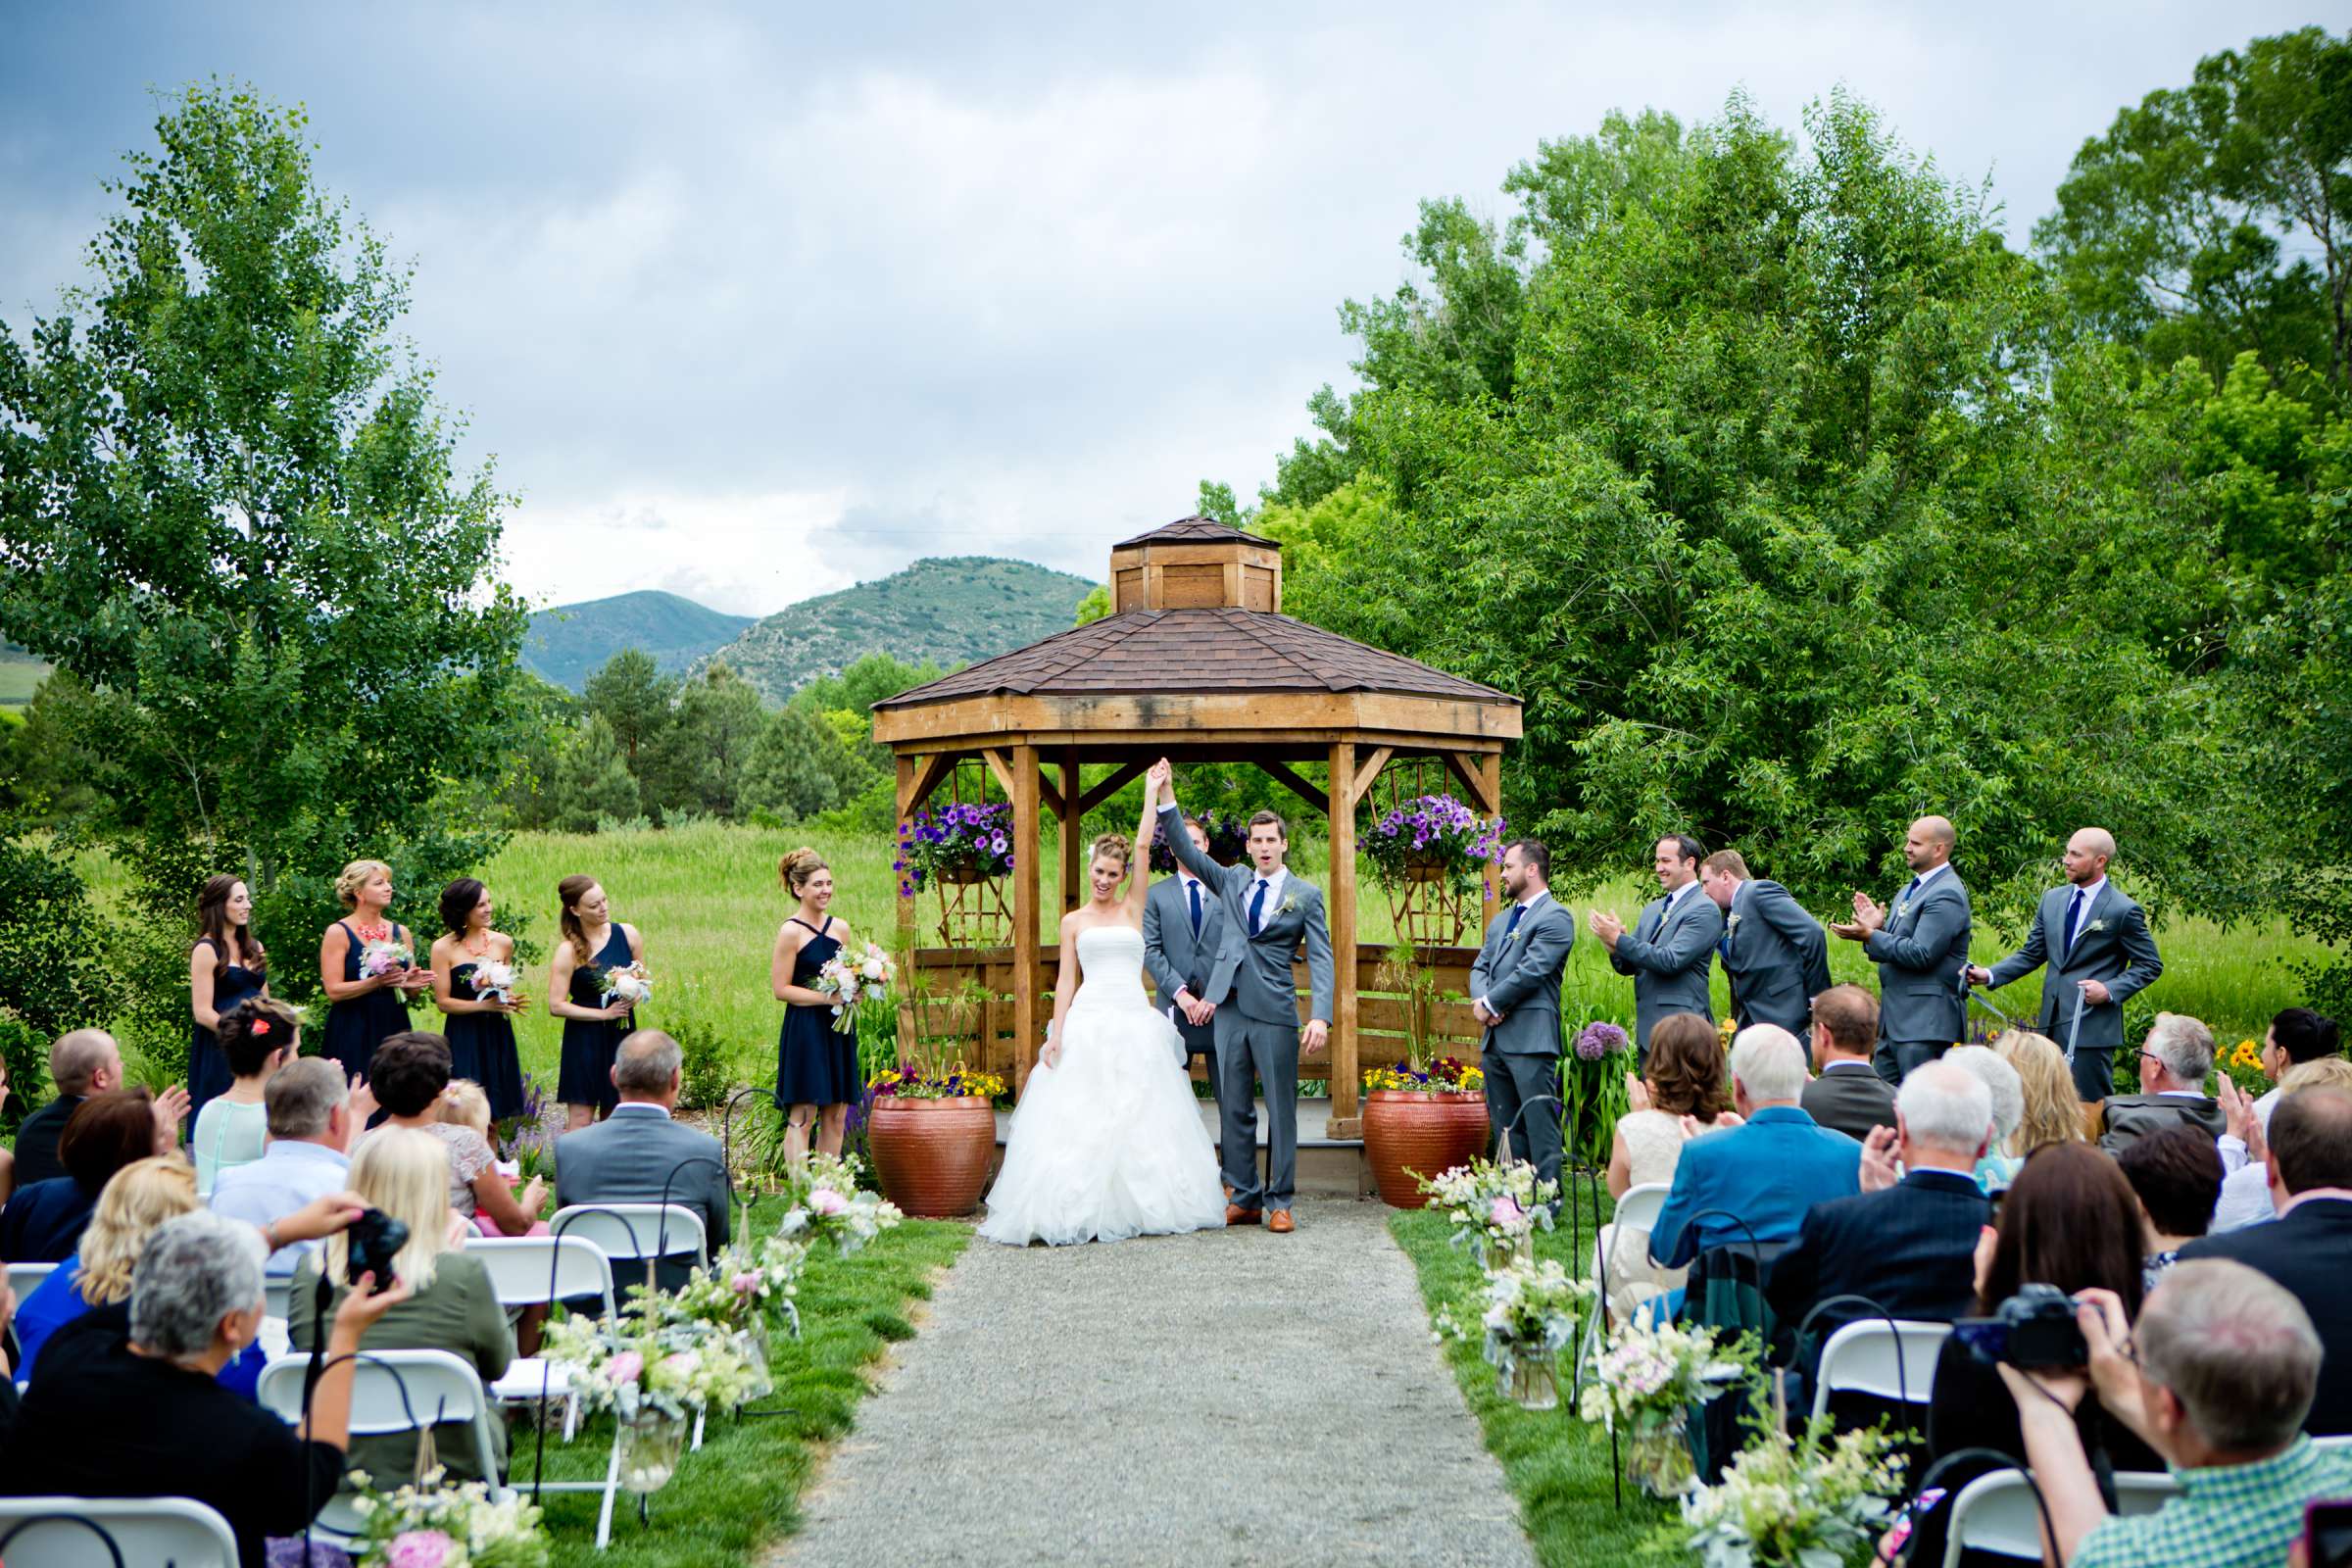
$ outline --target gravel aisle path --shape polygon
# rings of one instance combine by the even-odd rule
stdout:
[[[975,1240],[942,1283],[921,1328],[806,1499],[807,1523],[775,1561],[812,1568],[860,1568],[952,1562],[971,1568],[1039,1564],[1460,1565],[1464,1568],[1516,1568],[1533,1562],[1509,1494],[1429,1336],[1410,1262],[1391,1240],[1378,1202],[1299,1200],[1294,1236],[1241,1230],[1064,1249],[1015,1250]]]

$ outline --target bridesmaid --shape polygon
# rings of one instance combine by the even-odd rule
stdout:
[[[852,938],[848,925],[826,914],[835,893],[833,875],[815,850],[804,847],[785,855],[780,864],[780,876],[800,906],[780,927],[771,957],[771,988],[776,999],[788,1004],[780,1032],[778,1082],[773,1102],[786,1114],[785,1145],[787,1159],[797,1164],[808,1154],[812,1124],[819,1152],[837,1156],[842,1151],[849,1105],[861,1096],[856,1033],[835,1031],[831,998],[813,988],[821,969]]]
[[[575,874],[559,883],[562,936],[550,968],[549,1010],[564,1020],[557,1097],[566,1107],[567,1130],[578,1130],[611,1111],[618,1099],[611,1077],[619,1043],[635,1028],[631,1003],[601,1004],[600,972],[643,960],[645,944],[637,929],[611,919],[608,896],[594,878]]]
[[[476,1082],[487,1101],[493,1122],[520,1115],[523,1105],[521,1076],[512,1015],[522,1011],[527,1002],[516,989],[512,1001],[483,1000],[475,986],[475,974],[484,960],[512,965],[514,944],[512,937],[493,929],[494,906],[481,880],[463,876],[449,884],[440,898],[439,912],[446,931],[434,941],[430,954],[435,1004],[448,1018],[445,1032],[452,1057],[452,1079]]]
[[[248,999],[268,996],[265,950],[249,929],[252,901],[245,882],[222,873],[208,878],[200,890],[197,906],[198,934],[190,955],[191,1010],[193,1017],[188,1073],[192,1118],[201,1113],[207,1102],[228,1091],[234,1077],[218,1038],[220,1017]]]
[[[407,945],[410,933],[385,915],[394,894],[389,866],[379,861],[363,859],[349,863],[337,878],[334,891],[350,916],[327,927],[320,949],[320,982],[330,1002],[325,1028],[324,1054],[338,1062],[348,1078],[365,1077],[376,1047],[384,1038],[410,1029],[407,1001],[432,984],[429,970],[414,966],[363,979],[359,969],[364,945],[381,940]]]

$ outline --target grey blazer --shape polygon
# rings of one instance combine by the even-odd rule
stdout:
[[[1820,1125],[1844,1133],[1861,1143],[1876,1127],[1894,1127],[1894,1089],[1865,1060],[1820,1072],[1801,1092],[1800,1107]]]
[[[2066,884],[2044,893],[2023,947],[1990,967],[1990,985],[1997,989],[2046,964],[2040,1003],[2039,1032],[2065,1046],[2079,998],[2078,981],[2092,979],[2105,983],[2111,995],[2108,1004],[2083,1007],[2078,1048],[2095,1051],[2123,1046],[2123,1003],[2159,977],[2163,965],[2141,907],[2108,881],[2084,909],[2071,950],[2065,946],[2067,912],[2074,889]]]
[[[1803,1039],[1808,1030],[1811,999],[1830,987],[1826,932],[1779,883],[1767,880],[1742,880],[1729,909],[1718,954],[1732,990],[1736,1018],[1742,1027],[1761,1021],[1779,1025]]]
[[[666,1183],[671,1200],[701,1211],[713,1250],[730,1240],[731,1189],[718,1140],[671,1120],[659,1106],[624,1102],[603,1122],[561,1136],[555,1145],[557,1206],[605,1202],[654,1202],[660,1200]],[[710,1156],[709,1161],[678,1167],[695,1156]]]
[[[1615,971],[1635,978],[1638,1046],[1644,1050],[1655,1021],[1680,1012],[1710,1016],[1709,967],[1724,925],[1723,912],[1695,884],[1675,901],[1671,919],[1666,917],[1668,900],[1663,896],[1645,906],[1633,930],[1621,936],[1609,960]]]
[[[1486,1045],[1503,1054],[1557,1056],[1561,1050],[1559,1000],[1562,976],[1575,936],[1574,918],[1548,892],[1538,899],[1505,943],[1511,910],[1501,910],[1490,925],[1470,974],[1470,996],[1473,1003],[1483,997],[1502,1020],[1487,1029]]]
[[[1881,1039],[1889,1042],[1951,1045],[1965,1036],[1965,1005],[1960,988],[1960,970],[1968,962],[1971,911],[1967,891],[1956,870],[1946,867],[1916,894],[1900,895],[1882,928],[1867,939],[1865,949],[1878,964],[1881,986]]]
[[[1229,996],[1241,1016],[1258,1022],[1298,1024],[1293,958],[1302,941],[1306,949],[1311,994],[1310,1018],[1333,1021],[1336,985],[1335,968],[1321,891],[1289,870],[1280,896],[1264,910],[1260,931],[1250,933],[1246,906],[1257,873],[1248,862],[1231,867],[1221,866],[1194,844],[1179,824],[1166,837],[1180,862],[1219,894],[1225,910],[1222,937],[1208,975],[1206,999],[1224,1004]]]
[[[1163,1009],[1174,1003],[1178,992],[1189,989],[1196,998],[1205,1000],[1212,963],[1221,947],[1224,927],[1224,907],[1216,883],[1202,884],[1202,924],[1197,942],[1192,928],[1190,906],[1181,876],[1169,876],[1153,885],[1148,893],[1143,917],[1146,969],[1152,981],[1158,1003]]]

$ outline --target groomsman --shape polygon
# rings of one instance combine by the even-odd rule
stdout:
[[[1153,980],[1156,995],[1182,1039],[1185,1062],[1195,1055],[1205,1055],[1210,1084],[1217,1084],[1213,1019],[1216,1004],[1205,998],[1210,969],[1223,940],[1222,895],[1180,864],[1176,873],[1155,884],[1148,894],[1143,918],[1146,968]],[[1198,820],[1187,815],[1184,826],[1195,847],[1206,854],[1208,834]]]
[[[1732,992],[1734,1014],[1740,1028],[1762,1022],[1776,1024],[1801,1039],[1809,1030],[1809,1000],[1830,988],[1824,929],[1778,882],[1752,878],[1740,853],[1725,849],[1703,859],[1698,877],[1702,891],[1725,914],[1725,929],[1716,949]]]
[[[1481,1061],[1498,1159],[1505,1153],[1536,1166],[1540,1180],[1559,1181],[1562,1155],[1561,1106],[1538,1102],[1558,1094],[1561,1042],[1559,1000],[1562,976],[1574,937],[1574,919],[1547,892],[1548,851],[1541,842],[1525,838],[1506,847],[1501,865],[1502,890],[1513,904],[1490,925],[1470,975],[1474,1016],[1485,1030]]]
[[[1939,1056],[1963,1036],[1966,1023],[1961,975],[1968,958],[1971,913],[1968,892],[1950,863],[1956,837],[1952,824],[1940,816],[1924,816],[1910,825],[1903,852],[1914,876],[1889,912],[1858,890],[1853,896],[1854,921],[1830,927],[1840,938],[1861,942],[1878,964],[1881,984],[1880,1039],[1875,1064],[1887,1083],[1898,1084],[1913,1067]]]
[[[1658,1020],[1682,1012],[1711,1017],[1708,984],[1709,964],[1723,930],[1723,912],[1697,887],[1698,864],[1704,853],[1697,841],[1686,835],[1671,835],[1657,841],[1653,864],[1663,895],[1645,906],[1630,934],[1614,912],[1589,911],[1589,927],[1609,951],[1612,968],[1635,979],[1638,1051],[1644,1057],[1651,1029]]]
[[[2067,882],[2044,893],[2024,946],[1989,968],[1974,966],[1969,975],[1976,984],[1997,989],[2046,964],[2037,1031],[2072,1051],[2072,1069],[2080,1098],[2086,1102],[2104,1100],[2112,1091],[2113,1054],[2123,1042],[2123,1003],[2159,978],[2163,964],[2140,906],[2108,882],[2105,872],[2116,849],[2112,836],[2100,828],[2083,828],[2071,836],[2061,860]]]

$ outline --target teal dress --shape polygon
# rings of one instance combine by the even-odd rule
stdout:
[[[610,1022],[565,1018],[561,1051],[558,1097],[562,1103],[593,1105],[608,1113],[617,1102],[617,1092],[610,1079],[620,1042],[635,1029],[633,1011]],[[574,967],[567,997],[574,1005],[591,1008],[603,1006],[600,980],[602,970],[628,965],[634,958],[624,928],[614,921],[604,945],[588,963]]]

